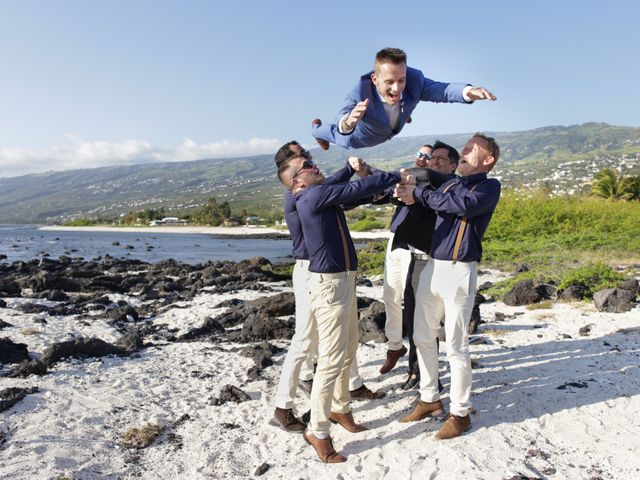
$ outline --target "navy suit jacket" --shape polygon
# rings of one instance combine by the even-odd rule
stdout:
[[[469,103],[464,100],[463,91],[468,84],[464,83],[450,83],[438,82],[425,77],[421,71],[413,68],[407,67],[406,85],[401,98],[401,111],[398,124],[395,130],[392,129],[381,99],[374,84],[371,80],[371,72],[363,75],[358,83],[348,95],[333,124],[324,124],[318,127],[313,127],[312,133],[314,137],[328,141],[344,148],[361,148],[374,146],[383,143],[399,133],[417,105],[420,101]],[[337,125],[341,118],[352,110],[357,103],[369,98],[369,105],[363,117],[352,133],[345,135],[339,133]]]

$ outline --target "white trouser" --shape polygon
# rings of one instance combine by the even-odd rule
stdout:
[[[349,370],[358,347],[358,326],[355,288],[356,272],[341,272],[328,274],[310,273],[309,285],[310,289],[311,309],[317,323],[319,339],[318,350],[318,362],[311,392],[311,416],[308,429],[311,433],[323,435],[330,433],[330,424],[329,417],[331,412],[350,413]]]
[[[444,316],[447,358],[449,362],[451,375],[450,398],[450,413],[459,416],[467,416],[471,407],[471,396],[472,374],[467,330],[474,304],[477,281],[476,262],[458,262],[438,260],[431,260],[421,273],[416,294],[416,305],[414,321],[414,339],[417,349],[420,372],[421,372],[420,395],[422,401],[431,402],[439,400],[438,383],[438,353],[436,341],[441,320]]]
[[[383,301],[385,305],[386,318],[385,329],[385,334],[388,340],[388,350],[397,350],[401,349],[403,345],[402,338],[402,308],[404,291],[410,262],[411,260],[411,254],[409,250],[398,248],[391,250],[393,239],[393,235],[388,242],[384,267],[383,290]]]
[[[292,276],[295,301],[295,332],[284,360],[276,394],[275,407],[286,409],[293,408],[298,386],[298,379],[307,380],[313,379],[313,368],[318,356],[318,341],[317,326],[310,309],[308,260],[296,260]],[[356,390],[364,384],[359,372],[356,358],[354,355],[349,374],[349,390]]]

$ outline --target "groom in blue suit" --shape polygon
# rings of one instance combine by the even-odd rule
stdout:
[[[361,148],[374,146],[383,143],[399,133],[406,123],[410,123],[413,110],[420,101],[470,103],[476,100],[496,100],[495,96],[483,87],[473,87],[469,84],[437,82],[425,77],[421,71],[407,66],[405,52],[396,48],[385,48],[377,53],[373,71],[363,75],[358,83],[348,95],[343,106],[339,112],[335,124],[323,124],[318,118],[312,121],[312,133],[319,145],[326,151],[331,142],[344,148]]]

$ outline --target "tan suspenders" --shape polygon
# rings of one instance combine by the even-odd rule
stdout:
[[[461,219],[455,241],[452,257],[452,261],[455,263],[457,261],[462,241],[468,222],[467,217],[465,216]],[[453,182],[447,185],[443,191],[443,193],[447,192],[448,190],[456,184],[456,182]],[[478,184],[474,184],[470,189],[470,191],[474,191]]]
[[[350,261],[349,257],[348,244],[343,228],[342,224],[339,217],[339,212],[336,212],[337,216],[337,220],[340,234],[342,240],[345,258],[346,271],[350,271],[351,269]]]

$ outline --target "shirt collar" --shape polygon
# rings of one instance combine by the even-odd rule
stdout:
[[[460,177],[460,183],[464,185],[471,184],[479,183],[487,178],[487,174],[486,172],[482,172],[482,173],[475,174],[467,176],[464,176]]]

